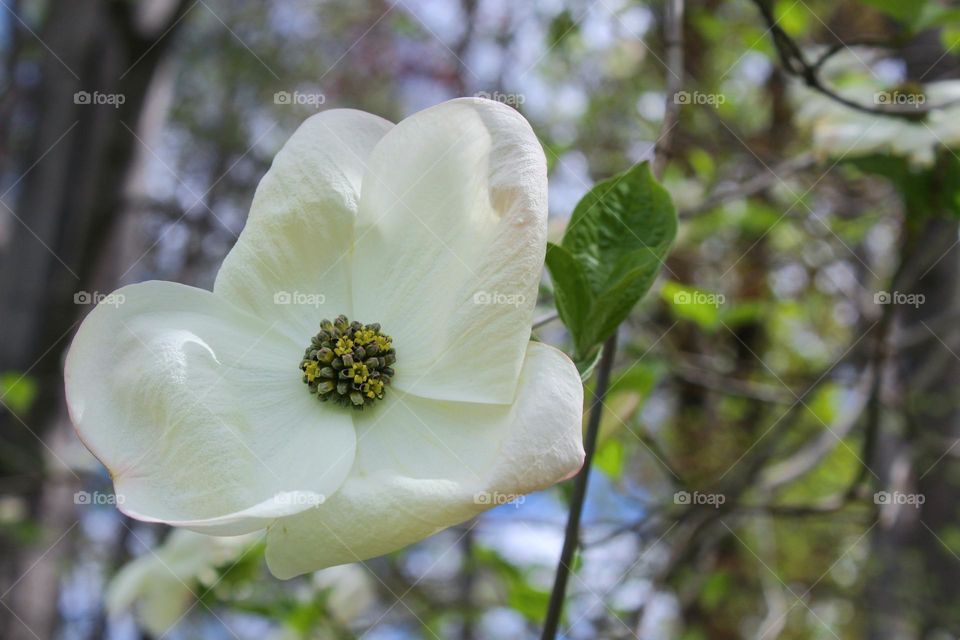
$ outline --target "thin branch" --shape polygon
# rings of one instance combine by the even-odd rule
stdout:
[[[825,64],[828,60],[838,53],[851,47],[857,46],[877,48],[885,48],[890,49],[898,46],[894,43],[873,39],[863,39],[865,40],[847,41],[838,41],[829,46],[811,65],[815,70],[819,71]]]
[[[754,5],[758,8],[767,26],[784,70],[789,74],[802,80],[807,87],[851,109],[868,114],[914,121],[928,113],[957,104],[957,100],[938,105],[924,106],[915,104],[903,105],[896,104],[868,105],[847,98],[822,81],[819,73],[823,64],[835,51],[826,57],[822,56],[812,63],[807,61],[799,45],[780,27],[771,7],[765,0],[753,0]],[[845,42],[834,46],[846,47]]]
[[[554,311],[534,320],[532,324],[532,329],[536,330],[546,325],[551,323],[559,318],[559,312]]]
[[[689,219],[710,211],[726,203],[746,198],[776,186],[789,176],[816,166],[817,161],[813,154],[807,153],[799,155],[773,167],[770,171],[757,172],[753,177],[742,181],[738,181],[734,187],[715,191],[709,195],[699,204],[679,212],[678,215],[681,220]]]
[[[616,331],[603,346],[602,359],[598,366],[597,382],[591,407],[584,445],[585,451],[585,461],[576,478],[565,534],[564,542],[549,603],[541,640],[555,640],[559,627],[569,576],[579,542],[579,532],[583,506],[584,502],[603,409],[603,402],[609,385],[616,348]]]
[[[768,403],[783,404],[792,404],[796,401],[795,396],[781,388],[748,380],[741,380],[680,361],[675,361],[670,367],[673,374],[687,382],[728,395],[742,397]]]
[[[801,448],[787,458],[769,466],[761,473],[760,488],[765,492],[771,492],[797,480],[816,467],[849,435],[860,420],[873,395],[874,386],[878,377],[876,368],[870,365],[863,374],[856,390],[856,399],[851,407],[843,411],[834,424],[829,426]]]
[[[617,334],[616,329],[604,344],[600,362],[597,368],[597,382],[591,407],[585,439],[585,463],[576,478],[563,545],[542,634],[542,640],[555,640],[560,624],[569,576],[579,542],[580,524],[589,476],[603,409],[603,401],[609,385],[616,351]],[[684,0],[667,0],[664,22],[664,31],[668,71],[666,83],[666,107],[653,165],[653,173],[660,177],[669,158],[672,146],[672,132],[678,120],[680,103],[672,97],[682,88],[684,54],[683,49],[683,24]]]

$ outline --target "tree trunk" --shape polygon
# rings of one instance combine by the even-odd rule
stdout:
[[[0,567],[5,592],[0,616],[0,636],[7,638],[52,638],[57,624],[57,560],[67,552],[77,519],[70,484],[37,481],[43,469],[46,448],[42,443],[62,409],[61,357],[79,320],[91,307],[87,302],[103,269],[103,251],[123,212],[126,176],[139,143],[135,136],[154,73],[186,9],[186,2],[174,0],[149,6],[150,15],[136,15],[142,4],[100,1],[51,3],[38,37],[44,44],[40,83],[36,91],[35,128],[32,147],[21,164],[22,175],[3,199],[2,212],[10,217],[8,242],[0,248],[0,307],[3,311],[4,340],[0,341],[0,370],[26,375],[36,383],[39,393],[30,410],[15,416],[6,405],[0,406],[0,426],[5,454],[0,461],[0,475],[31,481],[22,495],[40,526],[40,537],[29,549],[4,539]]]
[[[879,520],[871,535],[871,565],[866,588],[868,638],[899,640],[956,636],[960,631],[960,611],[956,606],[957,587],[960,583],[960,559],[958,553],[960,474],[956,445],[960,436],[960,335],[942,322],[960,309],[960,227],[953,212],[934,211],[911,204],[907,207],[901,254],[905,267],[893,288],[902,293],[917,294],[919,304],[896,305],[894,343],[897,335],[923,335],[924,341],[896,351],[889,360],[877,445],[868,465],[880,478],[879,489],[886,492],[879,506]],[[937,33],[930,32],[905,49],[909,77],[926,80],[956,76],[956,67],[937,45]]]

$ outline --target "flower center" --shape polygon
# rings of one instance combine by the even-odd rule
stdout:
[[[303,375],[302,379],[311,393],[316,394],[322,402],[331,400],[345,406],[362,409],[383,398],[385,389],[394,374],[392,367],[396,359],[391,337],[382,333],[380,325],[376,323],[364,325],[356,321],[350,322],[346,316],[340,315],[332,322],[325,319],[320,324],[321,330],[314,336],[305,351],[300,366]]]

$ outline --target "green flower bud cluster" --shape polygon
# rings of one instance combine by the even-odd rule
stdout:
[[[380,325],[376,323],[365,325],[355,321],[350,322],[346,316],[340,315],[333,321],[324,319],[320,325],[321,330],[312,338],[300,364],[300,369],[303,373],[302,379],[311,393],[315,394],[323,401],[333,401],[345,406],[362,409],[383,398],[385,389],[395,372],[392,366],[397,360],[391,337],[382,333]]]

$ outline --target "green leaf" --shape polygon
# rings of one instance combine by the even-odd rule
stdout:
[[[913,31],[919,31],[934,27],[940,27],[946,30],[955,29],[960,21],[960,9],[931,4],[925,5],[913,25]]]
[[[703,182],[709,182],[713,180],[716,174],[716,166],[712,155],[703,149],[699,148],[693,148],[688,153],[687,160],[696,173],[698,178]]]
[[[661,298],[667,303],[671,315],[680,320],[692,321],[702,329],[709,332],[719,328],[721,319],[720,308],[724,301],[723,295],[671,281],[666,281],[660,289]]]
[[[789,35],[793,37],[798,37],[808,32],[811,24],[811,13],[805,4],[798,2],[792,2],[781,0],[775,4],[775,13],[777,20],[777,24]]]
[[[635,305],[651,287],[662,264],[662,257],[666,251],[655,254],[649,249],[642,249],[627,256],[621,261],[624,274],[617,281],[610,283],[604,291],[597,296],[597,300],[589,315],[587,335],[597,344],[601,343],[615,331],[620,323],[627,317]]]
[[[649,256],[662,257],[676,234],[676,216],[669,194],[657,182],[652,174],[648,162],[643,162],[623,173],[598,183],[582,198],[575,208],[561,245],[575,256],[585,271],[588,281],[595,292],[621,277],[626,257],[642,251]]]
[[[552,243],[547,243],[546,264],[554,284],[555,303],[561,319],[575,337],[580,336],[586,324],[586,315],[592,304],[592,294],[578,263],[572,254],[563,247]]]
[[[917,22],[923,13],[926,2],[923,0],[860,0],[865,4],[869,5],[905,24],[910,26]]]
[[[940,36],[941,45],[948,51],[954,50],[960,43],[960,27],[956,26],[946,26],[941,29]]]
[[[550,49],[559,45],[570,36],[578,32],[578,22],[570,11],[565,9],[558,14],[550,23],[547,38]]]
[[[863,171],[883,176],[891,181],[903,197],[909,220],[915,222],[927,216],[947,212],[960,219],[960,160],[954,154],[941,151],[934,166],[928,169],[918,169],[913,167],[903,158],[880,155],[867,156],[853,160],[849,163]]]
[[[586,383],[591,377],[594,370],[599,363],[601,356],[601,349],[598,347],[594,347],[591,352],[582,357],[578,357],[574,362],[583,383]]]
[[[616,438],[610,438],[601,444],[596,453],[594,459],[594,465],[609,477],[616,480],[620,479],[623,473],[625,458],[625,449],[622,441]]]
[[[708,611],[712,611],[717,609],[722,603],[727,594],[730,592],[733,582],[729,573],[722,571],[718,571],[710,574],[701,589],[700,595],[700,599],[704,607]]]
[[[475,559],[481,566],[493,569],[506,588],[506,600],[510,608],[520,613],[527,619],[536,624],[542,624],[545,614],[549,597],[549,592],[531,583],[526,572],[513,565],[491,549],[480,547],[474,550]]]
[[[652,284],[675,237],[677,226],[676,214],[669,194],[653,177],[648,163],[641,163],[623,173],[596,184],[575,207],[561,245],[549,245],[547,255],[547,265],[554,283],[558,312],[573,336],[577,361],[588,362],[598,346],[612,334]]]
[[[0,374],[0,397],[5,405],[13,412],[17,414],[26,414],[33,402],[37,393],[35,380],[11,371]]]

